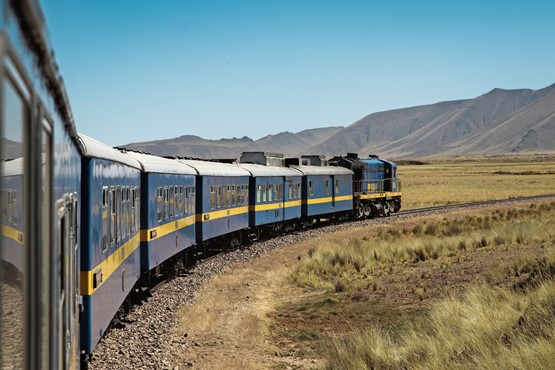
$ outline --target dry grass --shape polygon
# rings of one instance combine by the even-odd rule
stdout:
[[[480,284],[467,286],[465,294],[434,300],[425,316],[415,316],[412,322],[402,318],[402,328],[393,330],[391,325],[370,325],[353,333],[338,336],[323,352],[327,360],[326,369],[354,369],[367,368],[390,369],[456,369],[477,368],[490,369],[507,368],[530,369],[550,369],[555,360],[555,217],[555,202],[512,208],[506,208],[424,219],[420,223],[380,227],[373,237],[364,236],[343,241],[338,237],[335,244],[331,241],[315,250],[297,264],[291,274],[291,281],[306,288],[317,290],[324,289],[342,302],[349,302],[338,297],[359,297],[374,289],[371,285],[386,275],[399,274],[413,266],[435,261],[436,270],[421,273],[423,278],[456,267],[450,264],[482,251],[508,251],[514,258],[481,265],[490,266],[491,270],[482,271],[483,277]],[[418,285],[413,287],[413,302],[426,301],[430,286]],[[388,287],[402,294],[411,284],[411,277],[407,274],[405,286],[397,285]],[[531,255],[526,246],[536,246],[543,253]],[[341,303],[349,308],[352,303]]]
[[[425,322],[412,326],[397,337],[384,330],[374,328],[349,339],[333,342],[329,347],[326,369],[356,369],[369,368],[392,369],[465,369],[469,368],[492,369],[551,369],[555,360],[555,321],[552,316],[555,311],[555,282],[548,280],[540,283],[538,287],[523,292],[499,288],[485,285],[471,288],[463,299],[450,298],[441,302],[433,308]],[[551,274],[555,271],[555,259],[551,258],[550,264]]]
[[[282,269],[273,269],[269,271],[255,271],[243,268],[225,272],[215,277],[206,284],[199,293],[199,299],[194,305],[184,308],[180,314],[181,320],[176,332],[176,337],[182,337],[186,335],[191,346],[180,354],[182,364],[189,361],[202,361],[204,369],[257,369],[260,359],[257,355],[241,356],[241,351],[257,349],[259,357],[276,349],[264,340],[268,335],[269,319],[267,314],[274,305],[273,298],[270,287],[264,282],[280,280],[279,275],[283,273]]]
[[[510,248],[532,242],[542,243],[555,241],[555,202],[516,209],[511,208],[494,210],[485,215],[478,213],[447,217],[427,219],[410,227],[386,226],[378,228],[376,238],[352,238],[345,241],[333,241],[323,245],[317,251],[311,251],[309,257],[301,261],[295,268],[291,276],[292,281],[300,286],[339,292],[351,292],[367,288],[369,284],[374,284],[378,267],[382,270],[384,265],[415,263],[447,256],[451,257],[466,252],[487,248]],[[514,273],[519,272],[523,269],[518,266],[530,262],[522,255],[521,260],[512,270],[502,267]],[[491,277],[491,282],[496,279],[494,271]],[[505,271],[500,274],[502,280],[506,275]]]
[[[463,158],[447,160],[433,160],[424,165],[400,165],[398,172],[403,184],[403,209],[447,204],[545,194],[550,194],[554,192],[553,183],[555,183],[555,158],[538,159],[534,157],[506,157],[467,159]]]

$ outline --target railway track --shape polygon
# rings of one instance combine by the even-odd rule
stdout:
[[[395,214],[400,216],[410,214],[415,214],[436,211],[454,209],[463,208],[467,208],[500,204],[504,204],[512,202],[521,202],[535,200],[541,200],[546,199],[555,198],[555,194],[548,194],[546,195],[540,195],[524,197],[507,198],[503,199],[481,201],[462,203],[453,204],[438,206],[418,208],[403,210],[400,211]]]
[[[172,332],[179,309],[184,305],[191,304],[197,291],[214,276],[220,273],[226,268],[248,262],[269,251],[286,247],[295,243],[345,229],[359,227],[369,227],[392,223],[396,221],[421,215],[429,215],[445,213],[453,210],[486,207],[493,205],[507,205],[532,201],[555,199],[555,194],[545,195],[436,206],[401,211],[391,216],[340,223],[323,222],[312,228],[254,242],[249,245],[227,250],[200,260],[195,265],[183,268],[169,279],[159,282],[152,291],[153,295],[146,304],[137,306],[112,329],[101,341],[95,350],[89,368],[94,369],[117,368],[171,368]],[[188,339],[184,338],[182,342],[186,343]]]

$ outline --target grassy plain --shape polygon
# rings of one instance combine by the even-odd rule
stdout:
[[[555,360],[555,202],[530,202],[515,207],[499,207],[405,220],[385,225],[352,229],[301,242],[269,253],[252,262],[228,270],[203,287],[195,304],[183,309],[181,323],[176,332],[175,364],[184,368],[194,360],[195,366],[208,369],[286,369],[317,368],[340,369],[379,368],[385,369],[414,368],[490,368],[549,369]],[[555,158],[519,158],[499,157],[487,159],[432,160],[423,165],[400,165],[399,173],[403,180],[403,208],[551,193],[555,193]]]
[[[403,209],[485,200],[500,199],[532,195],[551,194],[555,192],[555,156],[496,156],[498,157],[480,158],[434,159],[417,161],[424,164],[417,165],[413,164],[399,164],[398,174],[402,181],[403,190]]]

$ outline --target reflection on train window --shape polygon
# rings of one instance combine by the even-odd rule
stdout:
[[[190,192],[190,210],[193,214],[195,211],[195,199],[196,201],[195,192],[195,188],[193,187],[191,187],[189,188]]]
[[[263,186],[262,201],[265,202],[266,202],[267,198],[267,185],[265,185]]]
[[[0,148],[0,165],[2,188],[6,189],[1,199],[2,219],[8,222],[16,229],[17,235],[24,235],[23,225],[25,218],[25,209],[29,207],[22,189],[25,182],[24,164],[24,135],[25,129],[28,125],[27,104],[15,85],[8,79],[4,79],[2,83],[2,100],[0,104],[2,116],[0,122],[3,126],[0,129],[2,134]],[[24,243],[27,238],[23,238],[17,247],[21,252],[21,256],[16,260],[9,260],[16,254],[6,245],[2,245],[2,264],[0,268],[1,295],[0,300],[4,308],[0,310],[0,332],[2,332],[2,345],[0,349],[0,368],[23,368],[24,328],[23,282],[27,279],[26,269],[23,263],[26,259],[27,248]],[[4,269],[9,263],[14,268]],[[5,284],[9,280],[14,284]]]
[[[102,234],[102,250],[104,253],[108,249],[109,243],[108,239],[109,221],[108,208],[109,202],[108,187],[104,186],[102,189]]]
[[[257,188],[257,194],[256,199],[257,203],[261,202],[262,185],[258,185]]]
[[[221,186],[219,186],[217,187],[216,202],[216,208],[218,208],[218,210],[221,206],[221,200],[222,196],[221,191]]]
[[[168,187],[164,187],[164,219],[166,220],[168,219],[169,205],[169,191]]]
[[[337,195],[340,191],[339,190],[339,181],[337,178],[335,181],[335,192]]]
[[[188,199],[187,188],[186,186],[180,186],[181,208],[181,214],[187,214],[189,209]]]
[[[113,187],[111,187],[110,192],[110,221],[109,219],[110,227],[110,245],[114,245],[114,244],[116,240],[116,189]]]
[[[169,189],[170,194],[169,195],[169,216],[170,218],[174,216],[174,189],[175,188],[171,187]]]
[[[161,222],[163,215],[163,191],[162,187],[158,187],[157,190],[158,194],[157,195],[157,216],[158,222]]]
[[[308,190],[308,194],[309,196],[313,196],[313,182],[311,181],[309,181]]]
[[[325,195],[329,195],[329,180],[325,180]]]
[[[215,187],[213,186],[211,186],[210,191],[210,208],[212,211],[215,207]]]

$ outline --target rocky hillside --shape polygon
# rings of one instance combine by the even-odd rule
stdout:
[[[515,90],[495,89],[474,99],[445,102],[371,114],[354,123],[322,143],[311,148],[311,152],[320,153],[330,156],[339,152],[377,153],[384,157],[397,158],[456,155],[477,155],[536,152],[555,152],[555,84],[540,90],[521,89]]]
[[[162,156],[179,156],[211,159],[216,158],[239,158],[242,152],[247,151],[261,151],[282,153],[288,156],[292,156],[297,155],[318,144],[341,131],[345,127],[330,127],[305,130],[297,133],[284,132],[274,135],[269,135],[255,141],[247,137],[215,140],[208,140],[195,136],[187,135],[171,139],[137,143],[132,143],[121,146],[123,147],[146,152]]]
[[[296,133],[285,132],[267,136],[255,141],[247,137],[216,140],[207,140],[194,136],[184,136],[173,139],[128,144],[124,147],[160,155],[175,155],[205,158],[238,158],[243,151],[262,151],[283,153],[287,156],[296,156],[300,154],[322,154],[328,156],[355,152],[363,156],[369,153],[376,153],[383,157],[398,159],[437,156],[474,155],[487,155],[515,153],[555,152],[555,84],[540,90],[523,89],[507,90],[497,88],[474,99],[458,100],[375,113],[369,115],[346,127],[334,127],[306,130]]]

